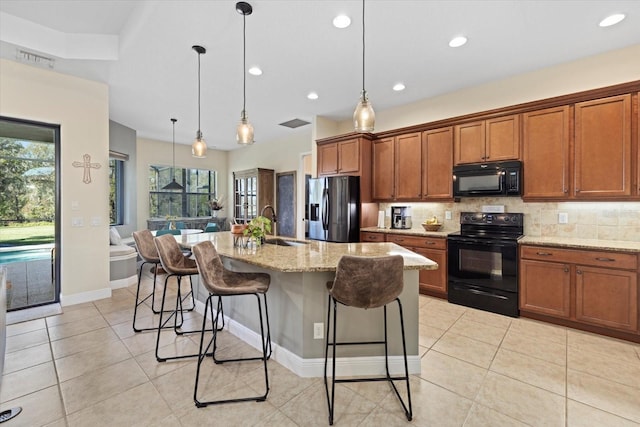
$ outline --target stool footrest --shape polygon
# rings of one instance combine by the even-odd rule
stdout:
[[[406,381],[408,377],[405,376],[401,377],[377,377],[365,378],[343,379],[335,379],[334,382],[337,383],[343,383],[366,382],[373,382],[392,381],[399,380]]]

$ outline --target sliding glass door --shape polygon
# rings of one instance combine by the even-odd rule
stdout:
[[[0,116],[0,210],[0,263],[7,268],[7,309],[11,311],[58,302],[60,293],[59,272],[59,245],[60,225],[59,216],[60,194],[59,184],[60,132],[59,126]]]

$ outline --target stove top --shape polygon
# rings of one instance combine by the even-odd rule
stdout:
[[[523,235],[523,213],[494,213],[472,212],[461,212],[460,219],[461,228],[460,232],[451,233],[449,236],[456,236],[497,240],[516,240]]]

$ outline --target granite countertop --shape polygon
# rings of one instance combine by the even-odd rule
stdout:
[[[445,230],[441,229],[440,231],[432,232],[427,231],[422,228],[418,229],[414,228],[410,229],[398,229],[371,227],[360,228],[360,231],[365,232],[370,232],[390,234],[412,235],[416,236],[439,237],[446,238],[448,234],[458,230]]]
[[[640,253],[640,243],[630,241],[608,240],[571,238],[561,237],[544,237],[524,236],[519,240],[519,244],[543,245],[546,246],[564,248],[607,250],[625,252]]]
[[[306,244],[291,246],[282,246],[270,244],[264,244],[258,247],[250,246],[246,248],[235,247],[233,243],[234,237],[230,232],[217,232],[175,236],[179,244],[184,247],[191,247],[200,242],[208,240],[212,241],[220,255],[271,270],[285,272],[315,272],[334,271],[341,256],[346,255],[375,256],[402,255],[404,259],[404,270],[434,270],[438,268],[438,263],[392,243],[336,243],[308,240]]]

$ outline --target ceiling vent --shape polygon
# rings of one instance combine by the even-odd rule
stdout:
[[[54,67],[55,59],[41,55],[31,52],[26,51],[21,49],[17,49],[16,54],[16,59],[20,61],[45,68],[53,69]]]
[[[300,119],[293,119],[279,124],[282,126],[287,127],[293,129],[306,125],[310,124],[311,123]]]

